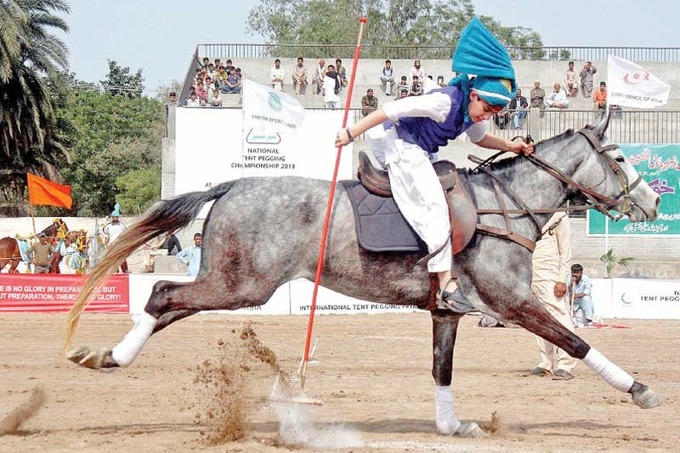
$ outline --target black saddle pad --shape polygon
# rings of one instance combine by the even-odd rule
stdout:
[[[374,195],[368,192],[358,180],[340,181],[349,197],[354,211],[357,234],[360,246],[366,250],[379,252],[392,251],[419,251],[427,254],[426,244],[421,240],[405,219],[399,210],[393,198],[387,198]]]

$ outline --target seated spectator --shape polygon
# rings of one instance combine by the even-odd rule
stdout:
[[[297,57],[297,63],[294,67],[292,77],[294,91],[296,95],[304,94],[304,91],[307,84],[307,70],[304,65],[304,61],[303,57]]]
[[[595,91],[593,94],[594,108],[598,110],[602,110],[602,111],[606,110],[607,100],[607,95],[606,82],[601,81],[599,85],[599,90]]]
[[[565,73],[565,89],[568,97],[573,98],[577,96],[578,90],[578,86],[577,75],[574,69],[574,62],[570,61],[568,64],[568,68]]]
[[[270,71],[270,79],[272,86],[275,90],[283,91],[283,82],[285,74],[283,68],[281,68],[281,64],[280,59],[276,58],[274,62],[274,67]]]
[[[227,59],[225,63],[225,68],[228,73],[233,66],[235,68],[231,59]]]
[[[566,93],[561,87],[560,83],[555,83],[553,92],[551,92],[545,100],[545,104],[549,107],[560,109],[565,109],[568,107],[569,103]]]
[[[401,76],[400,81],[400,82],[397,86],[397,90],[400,94],[402,90],[406,90],[407,94],[409,93],[410,87],[407,81],[407,77],[405,76]]]
[[[186,106],[189,107],[200,107],[201,105],[200,100],[199,100],[196,92],[195,91],[191,91],[189,97],[186,102]]]
[[[573,264],[571,267],[571,281],[568,289],[568,293],[573,303],[572,309],[573,311],[574,325],[577,327],[586,327],[593,323],[594,315],[594,306],[591,298],[592,284],[588,276],[583,274],[583,266],[579,264]]]
[[[346,87],[348,85],[348,81],[346,72],[346,68],[342,65],[342,60],[338,58],[337,57],[335,66],[336,72],[337,72],[340,79],[341,85],[342,87]]]
[[[361,101],[362,109],[362,116],[366,116],[370,113],[374,111],[378,108],[378,99],[374,95],[373,89],[368,88],[366,95],[362,97]]]
[[[530,108],[540,108],[540,118],[544,118],[545,102],[545,91],[541,87],[540,81],[536,80],[534,83],[534,87],[530,93]]]
[[[211,99],[213,96],[213,92],[218,91],[219,91],[219,89],[214,82],[210,77],[207,77],[205,82],[205,86],[208,94],[208,99]]]
[[[440,74],[437,78],[437,85],[439,85],[439,87],[443,87],[442,88],[447,86],[447,84],[444,80],[444,77],[441,75]]]
[[[208,75],[213,79],[216,71],[216,69],[213,63],[209,63],[208,68]]]
[[[226,81],[229,75],[224,66],[220,66],[214,77],[216,85],[219,86],[225,81]]]
[[[230,73],[224,85],[223,86],[225,87],[223,92],[226,94],[240,94],[242,87],[241,76],[236,73],[236,69],[232,66],[230,69]]]
[[[196,84],[196,89],[195,91],[198,97],[202,104],[205,104],[208,100],[208,92],[205,88],[204,82],[202,80],[198,80]]]
[[[391,65],[391,60],[385,60],[385,66],[382,68],[380,76],[381,86],[386,96],[390,96],[395,82],[394,71]]]
[[[412,83],[415,77],[417,77],[419,81],[423,81],[426,75],[424,70],[423,70],[421,66],[421,62],[419,59],[414,61],[414,65],[411,69],[410,72],[410,79]]]
[[[516,95],[510,102],[508,108],[511,112],[514,124],[515,129],[520,129],[520,123],[527,117],[527,113],[529,105],[527,99],[521,93],[521,89],[517,89]]]
[[[414,75],[412,79],[412,82],[409,89],[409,96],[417,96],[422,94],[422,84],[419,79],[419,77]]]
[[[326,70],[325,59],[320,59],[315,67],[315,69],[312,82],[313,86],[313,94],[323,94],[322,91]]]
[[[216,89],[212,91],[212,95],[210,98],[209,105],[213,107],[221,107],[222,105],[222,99],[219,90]]]
[[[409,93],[408,89],[402,89],[399,91],[399,95],[398,99],[400,99],[408,97],[408,93]]]
[[[203,57],[202,62],[202,68],[206,68],[207,69],[210,63],[210,61],[209,57]]]
[[[217,70],[222,66],[220,58],[215,58],[214,60],[214,64],[215,70]]]

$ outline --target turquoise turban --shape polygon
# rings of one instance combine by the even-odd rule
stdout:
[[[515,95],[517,88],[515,81],[515,72],[509,55],[504,47],[482,23],[479,19],[473,18],[461,34],[459,41],[452,60],[452,70],[465,76],[469,75],[476,76],[472,81],[471,90],[477,93],[480,97],[491,105],[498,106],[505,106]],[[464,79],[459,76],[458,80]]]

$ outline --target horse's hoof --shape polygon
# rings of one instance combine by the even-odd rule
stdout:
[[[654,408],[662,403],[663,399],[658,395],[649,389],[646,385],[642,385],[642,388],[632,393],[632,398],[634,403],[640,407],[644,409]]]
[[[477,423],[473,422],[461,422],[460,426],[454,435],[463,438],[481,438],[486,437],[486,433],[481,429]]]
[[[104,369],[109,369],[120,366],[113,359],[111,350],[106,348],[102,348],[96,351],[92,350],[88,347],[78,347],[70,350],[66,356],[72,362],[84,367],[97,370]]]

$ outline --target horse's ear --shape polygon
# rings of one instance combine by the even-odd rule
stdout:
[[[601,121],[593,130],[593,132],[598,139],[603,140],[610,121],[611,115],[611,111],[608,111]]]

